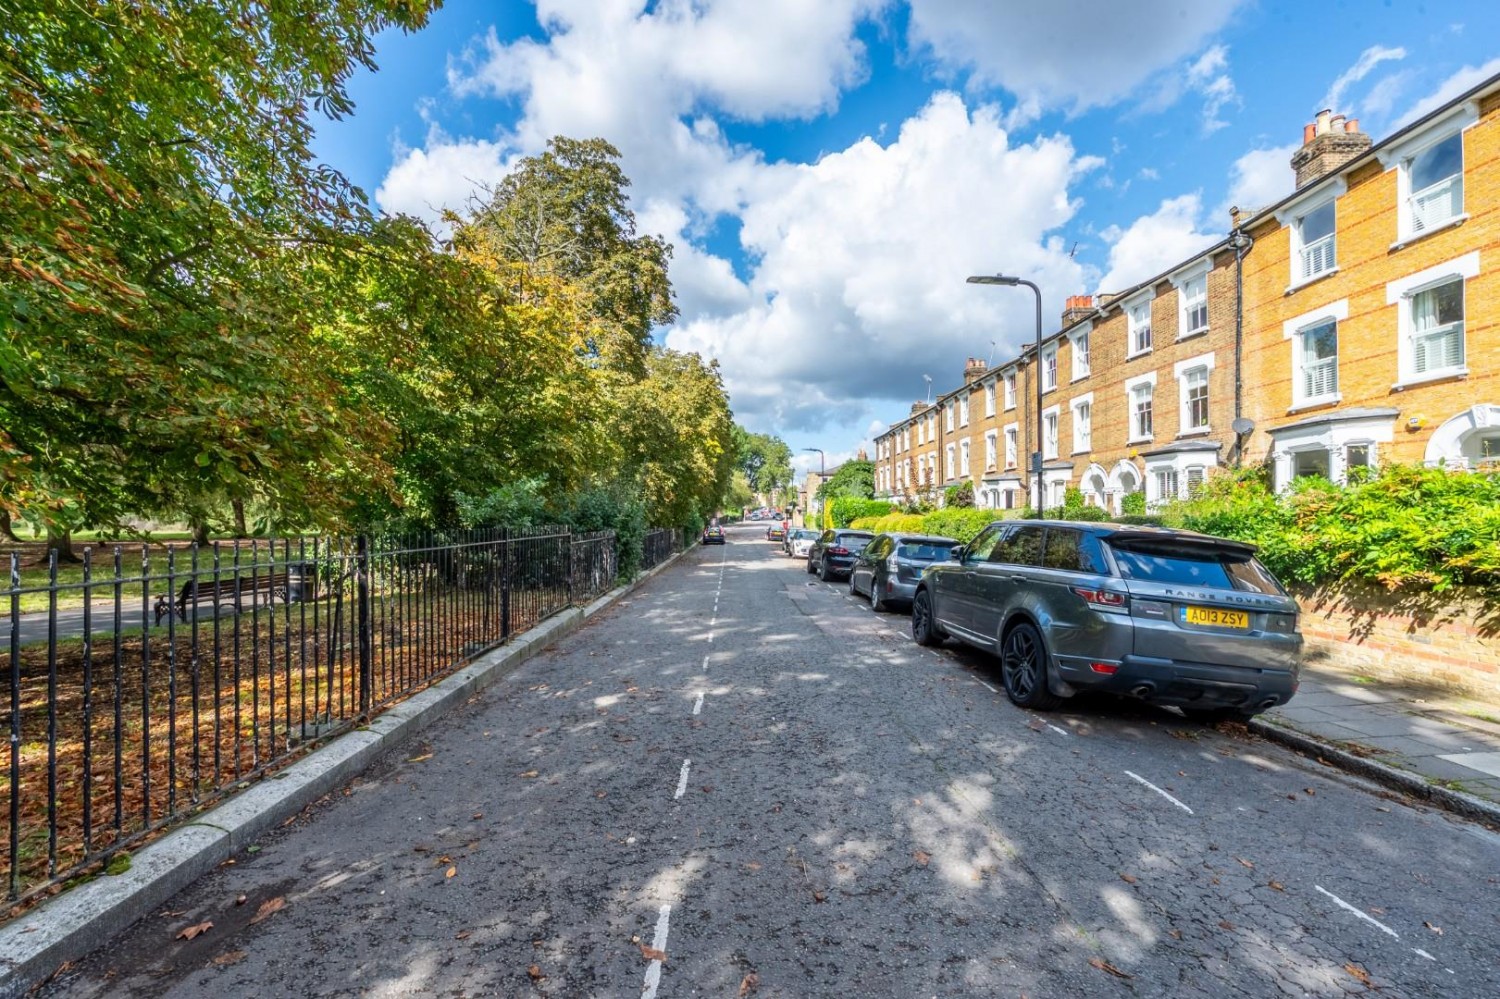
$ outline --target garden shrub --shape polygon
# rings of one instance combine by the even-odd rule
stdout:
[[[850,526],[854,520],[866,517],[878,517],[887,515],[893,512],[894,508],[889,502],[849,496],[837,496],[827,503],[827,509],[832,522],[830,526],[842,528]]]

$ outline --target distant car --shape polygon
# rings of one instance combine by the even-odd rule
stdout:
[[[719,526],[715,525],[711,525],[704,528],[701,540],[701,544],[725,544],[726,540],[725,531]]]
[[[786,534],[786,530],[778,520],[766,528],[766,540],[771,541],[780,541],[784,539]]]
[[[802,528],[797,528],[789,531],[783,545],[785,551],[790,557],[799,558],[805,558],[811,546],[821,533],[814,529]]]
[[[883,534],[877,536],[857,557],[849,577],[849,591],[852,596],[868,595],[872,609],[878,612],[888,609],[893,605],[909,606],[923,573],[933,564],[948,561],[960,542],[948,537],[911,534]]]
[[[821,580],[828,581],[837,576],[847,576],[851,569],[857,556],[874,539],[871,532],[846,529],[828,529],[809,548],[807,571],[818,575]]]
[[[1192,532],[1102,523],[1003,521],[989,525],[951,561],[935,564],[924,573],[913,599],[912,635],[917,644],[936,645],[948,636],[1000,656],[1006,694],[1019,706],[1047,711],[1081,690],[1108,692],[1179,707],[1190,717],[1211,720],[1248,717],[1291,699],[1298,687],[1303,640],[1298,628],[1298,604],[1256,558],[1253,545]]]

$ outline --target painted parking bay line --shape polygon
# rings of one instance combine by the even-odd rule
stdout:
[[[674,796],[674,800],[682,797],[685,792],[689,778],[690,766],[690,759],[685,759],[681,768],[678,782]]]
[[[642,999],[655,999],[660,983],[663,962],[659,959],[652,959],[646,968],[641,994]],[[671,904],[663,904],[660,908],[652,945],[655,951],[664,953],[668,935],[669,920]]]
[[[1161,788],[1155,785],[1133,772],[1126,770],[1125,773],[1134,780],[1152,790],[1186,812],[1190,815],[1194,814],[1191,808]]]

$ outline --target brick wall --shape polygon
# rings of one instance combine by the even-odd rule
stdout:
[[[1472,593],[1457,591],[1440,595],[1400,596],[1372,586],[1343,586],[1336,588],[1305,589],[1295,593],[1302,608],[1301,630],[1306,641],[1307,664],[1492,699],[1500,697],[1500,608]]]

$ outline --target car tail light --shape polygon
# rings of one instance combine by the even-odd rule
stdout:
[[[847,548],[841,547],[831,547],[827,550],[829,554],[838,555],[846,555],[851,553]]]
[[[1102,608],[1119,609],[1125,608],[1127,600],[1125,595],[1109,591],[1092,589],[1081,587],[1072,587],[1073,591],[1089,603]]]
[[[1118,669],[1118,665],[1104,662],[1094,662],[1090,664],[1090,669],[1094,672],[1103,675],[1112,675],[1116,673]]]

